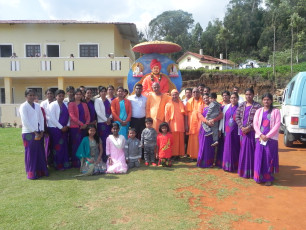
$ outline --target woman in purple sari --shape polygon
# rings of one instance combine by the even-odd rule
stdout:
[[[90,116],[87,104],[82,102],[81,101],[83,94],[82,96],[82,92],[80,89],[76,89],[75,94],[75,101],[69,103],[68,106],[68,110],[70,118],[70,126],[69,135],[70,141],[69,141],[72,146],[72,151],[71,156],[72,166],[76,168],[80,168],[80,161],[78,157],[76,157],[76,153],[79,146],[83,138],[86,134],[86,128],[90,121]]]
[[[26,102],[22,103],[19,111],[21,116],[22,126],[22,136],[23,142],[25,149],[25,167],[28,179],[36,179],[43,176],[48,176],[48,171],[47,166],[44,149],[44,140],[43,136],[44,126],[44,120],[43,116],[42,111],[39,104],[34,103],[35,96],[35,92],[28,88],[25,92]]]
[[[95,110],[94,101],[92,99],[92,90],[90,88],[86,88],[85,91],[85,101],[83,101],[87,104],[90,115],[90,123],[88,124],[95,125],[96,125],[97,119],[96,111]]]
[[[245,91],[245,95],[246,101],[242,102],[239,106],[236,113],[236,121],[238,125],[239,129],[240,141],[240,149],[238,169],[238,176],[246,178],[254,178],[254,163],[255,141],[255,132],[253,126],[253,121],[256,110],[262,106],[253,100],[254,96],[254,90],[251,88]]]
[[[238,101],[239,97],[237,93],[232,93],[230,98],[231,104],[226,105],[223,110],[224,117],[220,123],[220,127],[224,134],[224,144],[223,159],[222,166],[223,170],[231,172],[237,170],[238,166],[240,146],[240,142],[238,132],[238,126],[235,120],[237,108],[238,108]]]
[[[213,140],[212,135],[208,136],[205,136],[206,133],[204,129],[201,124],[199,135],[199,149],[197,162],[197,166],[203,168],[213,167],[214,161],[215,152],[215,148],[211,146],[213,144]],[[209,96],[206,92],[203,96],[204,105],[200,106],[199,113],[198,115],[202,123],[203,122],[208,122],[205,117],[208,111],[209,107],[208,108],[210,102],[209,100]]]
[[[222,168],[223,157],[224,145],[224,137],[223,133],[220,133],[219,136],[219,143],[217,148],[217,152],[216,163],[215,165],[220,168]],[[229,91],[226,91],[222,92],[222,97],[223,101],[221,103],[221,111],[223,112],[224,107],[229,104],[230,104],[230,93]]]
[[[63,101],[65,97],[65,91],[61,90],[57,90],[55,93],[56,99],[57,100],[48,105],[48,124],[51,143],[51,154],[53,154],[53,163],[54,167],[58,170],[62,170],[70,168],[69,160],[68,147],[68,134],[69,118],[68,107]]]
[[[103,152],[102,156],[102,160],[105,162],[107,161],[106,150],[106,141],[107,137],[111,134],[111,127],[112,129],[111,123],[112,119],[111,108],[111,100],[106,98],[107,93],[107,89],[105,87],[101,87],[99,88],[99,92],[100,98],[96,99],[94,104],[97,117],[98,121],[97,126],[98,134],[102,141]]]
[[[262,96],[263,107],[257,110],[255,114],[253,124],[255,132],[256,144],[255,151],[254,174],[254,180],[258,183],[264,182],[266,186],[271,186],[274,179],[273,174],[279,172],[278,146],[278,139],[280,124],[280,111],[273,107],[273,96],[269,93]]]

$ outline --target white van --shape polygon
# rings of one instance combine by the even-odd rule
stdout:
[[[284,133],[284,142],[285,146],[290,147],[293,145],[293,141],[298,140],[302,142],[306,142],[306,72],[301,72],[294,77],[293,77],[286,87],[283,96],[281,112],[281,129]]]

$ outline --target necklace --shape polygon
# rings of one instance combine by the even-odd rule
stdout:
[[[154,74],[152,72],[151,77],[151,81],[154,82]],[[162,75],[160,73],[159,76],[158,81],[160,82],[162,78]]]

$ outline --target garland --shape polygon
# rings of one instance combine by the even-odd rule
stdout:
[[[154,74],[152,72],[151,77],[151,81],[154,82]],[[162,76],[160,73],[159,76],[158,81],[161,82]]]

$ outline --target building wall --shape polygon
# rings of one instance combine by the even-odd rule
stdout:
[[[116,29],[115,25],[109,24],[10,24],[0,24],[0,28],[1,34],[0,39],[0,43],[13,44],[13,50],[17,55],[19,57],[26,57],[25,48],[25,44],[39,44],[41,47],[41,55],[46,54],[46,44],[58,44],[60,47],[60,57],[69,57],[71,53],[76,57],[79,57],[79,44],[99,44],[99,57],[105,57],[110,53],[114,53],[114,32]]]
[[[222,65],[220,64],[202,63],[200,63],[198,58],[197,58],[192,55],[187,55],[178,63],[179,65],[179,69],[186,69],[188,67],[192,67],[192,69],[197,69],[202,67],[204,68],[208,67],[208,69],[216,69],[216,67],[219,67],[220,70],[222,70]],[[188,58],[190,58],[190,60],[188,63]]]

